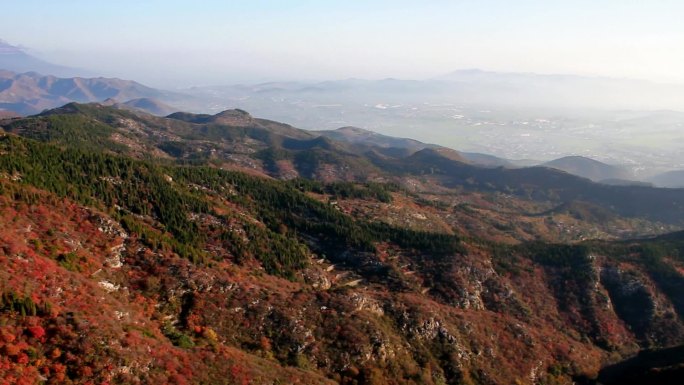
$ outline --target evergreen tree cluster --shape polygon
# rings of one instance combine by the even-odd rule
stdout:
[[[237,204],[250,209],[266,227],[242,221],[248,241],[227,229],[222,229],[221,241],[239,261],[254,257],[260,261],[268,273],[292,277],[296,271],[306,266],[311,254],[310,249],[333,257],[349,250],[374,252],[376,242],[389,242],[430,255],[440,256],[462,252],[460,241],[456,236],[417,231],[391,226],[385,223],[360,221],[340,212],[331,205],[316,200],[306,195],[305,191],[315,191],[342,197],[370,198],[385,201],[391,200],[390,191],[397,191],[397,186],[374,184],[357,185],[344,182],[328,184],[301,179],[293,182],[274,181],[207,166],[174,166],[71,147],[62,148],[54,145],[8,135],[0,139],[0,150],[9,156],[0,156],[0,172],[20,178],[21,182],[73,199],[85,205],[99,207],[117,217],[126,229],[138,235],[153,249],[168,248],[196,262],[206,261],[206,234],[197,222],[190,219],[191,214],[211,214],[227,221],[231,219],[214,213],[207,194],[219,194]],[[149,217],[162,225],[162,233],[153,229],[139,218]],[[235,190],[233,195],[226,190]]]

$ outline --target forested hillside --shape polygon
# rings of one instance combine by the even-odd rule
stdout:
[[[684,345],[684,244],[678,190],[605,186],[547,169],[482,169],[431,149],[396,158],[369,145],[351,146],[236,110],[212,116],[181,114],[163,118],[96,105],[70,105],[31,118],[3,120],[0,147],[0,377],[5,383],[94,384],[325,384],[565,384],[594,381],[603,366],[615,364],[644,350]]]

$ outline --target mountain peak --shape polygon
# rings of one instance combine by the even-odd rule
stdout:
[[[205,124],[209,123],[230,126],[253,126],[256,120],[246,111],[238,109],[230,109],[218,113],[214,115],[202,114],[197,114],[182,112],[176,112],[166,116],[169,118],[199,124]]]
[[[250,117],[251,119],[251,115],[246,111],[239,109],[229,109],[218,113],[213,116],[218,118],[222,117]]]
[[[587,157],[575,155],[571,155],[550,161],[541,165],[560,170],[596,181],[611,179],[629,179],[629,174],[625,168],[620,167],[607,164]]]
[[[106,106],[114,106],[118,104],[119,103],[116,99],[112,98],[108,98],[101,102],[100,103],[101,105]]]
[[[421,157],[439,157],[448,159],[454,161],[464,163],[470,163],[457,151],[449,148],[443,147],[428,147],[420,150],[415,153],[414,156]]]
[[[87,71],[67,67],[51,63],[35,57],[28,53],[23,47],[13,45],[3,40],[0,40],[0,68],[19,73],[34,72],[62,77],[68,77],[88,75]]]
[[[371,133],[376,134],[373,131],[353,126],[343,126],[345,127],[340,127],[336,129],[336,131],[345,132],[367,133]]]
[[[152,98],[146,97],[129,100],[123,103],[117,103],[116,106],[121,108],[128,109],[138,110],[149,113],[153,115],[160,116],[166,116],[173,113],[178,111],[178,109],[163,102],[159,100]]]
[[[546,164],[543,165],[548,166],[567,164],[577,164],[606,167],[614,167],[610,165],[588,157],[577,155],[571,155],[563,157],[544,163]]]
[[[243,110],[237,109],[229,109],[214,115],[210,120],[213,123],[228,125],[239,125],[237,126],[248,125],[253,123],[254,119],[249,113]]]
[[[0,39],[0,55],[4,55],[5,54],[10,55],[15,54],[19,54],[23,53],[23,51],[20,47],[9,44],[7,41]]]

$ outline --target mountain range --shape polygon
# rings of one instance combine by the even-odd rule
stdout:
[[[178,110],[210,115],[231,108],[239,108],[270,119],[317,131],[328,131],[343,127],[366,127],[390,137],[402,136],[409,132],[424,142],[462,150],[461,155],[473,154],[469,161],[492,166],[516,167],[532,165],[526,158],[552,159],[569,154],[581,154],[617,165],[630,165],[626,173],[615,170],[604,175],[618,174],[605,179],[586,171],[589,165],[571,168],[557,167],[597,181],[615,184],[653,183],[649,179],[656,174],[680,168],[684,161],[676,145],[681,139],[682,114],[665,108],[680,108],[684,87],[642,81],[582,76],[495,72],[471,69],[423,80],[382,79],[378,80],[350,79],[316,82],[280,82],[192,88],[172,92],[154,89],[128,80],[88,77],[55,77],[49,67],[38,73],[28,60],[25,65],[9,66],[15,71],[3,71],[0,80],[0,110],[30,115],[71,102],[105,102],[106,98],[162,117]],[[22,49],[3,43],[1,50],[6,58],[30,56]],[[544,141],[536,138],[543,133]]]
[[[258,100],[244,100],[244,107],[259,107],[258,103],[262,98],[276,97],[310,102],[323,107],[327,105],[355,103],[375,105],[381,103],[381,107],[389,108],[410,104],[430,103],[449,104],[456,106],[478,106],[484,108],[515,108],[545,110],[602,109],[663,110],[668,109],[681,110],[684,106],[680,101],[684,91],[684,86],[638,80],[570,75],[557,75],[497,72],[477,69],[455,71],[445,75],[423,80],[411,80],[390,78],[375,80],[353,78],[340,80],[316,82],[276,82],[248,85],[197,87],[186,91],[200,98],[216,97],[239,100],[249,95]]]
[[[101,78],[59,78],[52,76],[46,76],[33,72],[24,73],[20,74],[8,71],[0,71],[0,108],[13,111],[20,114],[33,114],[74,101],[81,102],[100,102],[110,98],[125,101],[144,98],[148,100],[147,104],[138,104],[144,107],[153,105],[149,100],[153,98],[170,98],[172,94],[144,86],[136,82],[117,79]]]
[[[374,98],[394,95],[390,103],[426,102],[461,103],[474,105],[555,108],[662,109],[682,109],[681,97],[684,93],[684,87],[638,80],[556,74],[512,73],[487,71],[479,69],[464,69],[424,80],[406,80],[390,78],[378,80],[351,79],[317,82],[272,82],[259,84],[218,87],[197,87],[186,91],[203,99],[226,98],[239,95],[278,95],[289,98],[300,96],[308,97],[315,95],[320,102],[333,94],[337,100],[354,100],[358,102],[373,102]],[[94,73],[81,69],[75,69],[47,62],[32,55],[25,49],[0,40],[0,69],[18,73],[34,72],[63,78],[80,77],[92,77]]]
[[[435,104],[448,95],[454,103],[552,106],[561,99],[593,104],[619,91],[624,94],[615,107],[655,96],[673,101],[680,89],[643,82],[555,75],[507,74],[468,69],[425,81],[398,80],[270,83],[166,92],[121,79],[72,77],[67,69],[49,65],[4,42],[0,47],[0,84],[0,276],[0,380],[10,383],[104,383],[497,384],[677,384],[684,364],[684,189],[677,171],[651,177],[650,184],[633,182],[633,170],[574,155],[547,162],[511,160],[378,133],[338,122],[363,106],[360,117],[372,123],[373,116],[420,113],[419,108],[456,121],[468,120],[460,106]],[[273,120],[273,116],[306,116],[314,110],[343,128],[307,130]],[[284,102],[265,119],[236,108],[214,111],[224,103],[260,107],[268,100]],[[669,126],[679,124],[678,113],[660,111],[656,117],[630,116],[629,123],[639,127],[659,119]],[[531,123],[545,129],[548,120],[514,122],[527,131]],[[467,111],[491,122],[490,112],[477,107]],[[65,78],[36,73],[65,73]]]
[[[137,109],[159,116],[165,116],[180,110],[162,101],[182,104],[199,102],[181,94],[153,89],[133,81],[105,78],[59,78],[52,76],[44,76],[34,72],[19,74],[7,71],[0,71],[0,109],[21,114],[32,114],[73,101],[80,102],[101,102],[106,105],[116,104],[120,107]],[[635,184],[628,170],[617,166],[611,166],[584,157],[565,157],[542,165],[561,170],[596,181],[604,181],[611,184]],[[435,147],[412,139],[400,139],[353,127],[344,127],[336,130],[319,131],[319,135],[354,143],[371,142],[376,146],[386,148],[382,151],[401,151],[408,154],[420,149]],[[460,156],[474,164],[489,166],[515,168],[530,162],[522,163],[485,154],[461,151]],[[480,81],[483,77],[492,81],[492,74],[479,71],[466,71],[452,74],[449,78],[461,81],[472,77],[471,81]],[[251,90],[257,92],[271,92],[285,90],[301,89],[297,83],[278,83],[260,86]],[[664,174],[647,181],[663,187],[682,186],[675,181],[671,181],[674,174]],[[355,81],[348,85],[331,85],[327,83],[312,88],[316,91],[328,89],[344,89],[368,83],[364,81]],[[405,87],[401,81],[387,80],[388,84],[396,83],[395,87]],[[516,83],[525,80],[516,78]],[[305,88],[310,93],[311,88]]]
[[[609,186],[547,167],[509,168],[477,165],[455,150],[350,128],[314,133],[235,109],[212,114],[177,112],[162,118],[111,103],[72,103],[28,117],[1,120],[0,142],[0,336],[0,377],[9,382],[100,383],[148,383],[453,384],[618,383],[625,378],[676,378],[684,336],[684,261],[684,191],[637,186]]]
[[[156,99],[143,97],[143,98],[132,99],[122,102],[120,102],[112,98],[105,99],[101,104],[105,106],[113,106],[117,108],[134,110],[146,112],[158,116],[166,116],[179,111],[178,109]]]
[[[605,186],[543,167],[514,170],[474,166],[454,151],[431,146],[399,155],[373,143],[374,135],[346,129],[341,141],[231,109],[211,116],[177,112],[166,118],[99,104],[70,104],[34,117],[3,122],[2,191],[16,218],[2,230],[4,272],[13,271],[26,286],[27,277],[37,287],[48,278],[47,290],[19,291],[18,281],[3,272],[3,303],[3,347],[14,369],[23,364],[28,377],[46,365],[52,378],[78,382],[85,377],[75,368],[88,367],[96,379],[124,381],[141,377],[151,381],[271,381],[298,378],[301,383],[398,381],[416,375],[414,383],[509,383],[512,377],[525,382],[532,368],[545,381],[563,381],[598,374],[599,362],[643,348],[681,343],[679,259],[673,259],[682,235],[625,243],[593,242],[576,245],[520,244],[528,235],[561,242],[567,229],[624,226],[637,232],[681,223],[683,215],[676,207],[682,192],[650,188]],[[96,342],[106,337],[123,340],[96,355]],[[31,347],[39,359],[24,362],[21,345]],[[29,244],[14,242],[29,225]],[[88,337],[82,343],[68,339],[77,330]],[[121,319],[113,324],[94,309]],[[635,311],[634,302],[641,303],[653,312]],[[63,290],[57,294],[49,292],[56,284]],[[35,262],[27,265],[13,255]],[[12,316],[23,311],[29,319]],[[390,143],[416,144],[397,139]],[[371,138],[361,143],[355,135]],[[77,294],[92,291],[93,298]]]
[[[128,155],[168,157],[191,160],[212,160],[279,178],[305,177],[324,180],[362,182],[372,178],[388,179],[395,175],[422,177],[433,183],[452,188],[483,189],[564,201],[581,200],[612,208],[618,214],[628,216],[646,216],[653,220],[677,224],[684,206],[676,190],[666,190],[641,186],[612,186],[596,183],[547,167],[516,168],[488,167],[469,161],[463,154],[451,149],[398,138],[391,138],[362,130],[345,128],[335,131],[311,132],[273,121],[255,118],[243,110],[229,110],[213,115],[185,113],[174,113],[165,118],[131,112],[99,104],[86,105],[72,103],[25,120],[12,121],[2,127],[7,131],[34,137],[70,138],[69,142],[118,149]],[[582,166],[588,163],[593,166],[601,163],[582,158],[561,159],[558,163],[576,165],[577,173],[595,171]],[[72,122],[65,126],[60,120],[54,121],[58,116],[67,116],[83,125],[95,127],[87,135],[72,133],[79,128]],[[96,136],[98,141],[89,144]],[[389,142],[399,147],[390,147]]]
[[[482,167],[504,167],[509,169],[536,166],[546,167],[562,171],[598,182],[611,185],[647,185],[651,182],[660,187],[684,187],[681,183],[677,184],[677,171],[662,174],[652,177],[646,181],[638,181],[627,167],[607,164],[590,158],[579,156],[569,156],[556,159],[549,162],[508,160],[487,154],[467,152],[458,152],[459,161]],[[443,146],[428,144],[412,139],[391,137],[356,127],[343,127],[335,130],[312,131],[316,134],[340,141],[356,144],[371,144],[380,148],[383,152],[397,156],[407,156],[424,149],[437,149]]]

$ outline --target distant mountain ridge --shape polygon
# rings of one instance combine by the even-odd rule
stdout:
[[[251,110],[260,106],[259,102],[275,95],[285,99],[305,99],[314,109],[317,105],[354,104],[386,103],[388,108],[405,104],[441,103],[492,108],[514,107],[519,108],[586,108],[652,110],[671,109],[678,110],[684,107],[681,101],[684,94],[684,86],[677,84],[666,84],[642,80],[562,74],[546,74],[488,71],[476,69],[455,71],[441,76],[421,80],[388,78],[384,79],[346,79],[315,82],[278,82],[201,87],[194,88],[186,91],[198,97],[217,99],[236,98],[244,103],[241,107]],[[248,96],[252,99],[241,99]]]
[[[125,80],[114,78],[63,78],[47,75],[42,75],[35,72],[21,73],[0,70],[0,108],[16,112],[23,115],[28,115],[38,113],[46,109],[54,108],[70,102],[100,102],[110,98],[125,101],[144,98],[170,98],[172,93],[151,88],[134,81]]]
[[[529,72],[514,72],[492,71],[474,68],[468,69],[459,69],[434,78],[431,80],[442,80],[464,82],[499,82],[518,83],[562,81],[596,81],[613,82],[626,81],[622,79],[598,76],[585,76],[570,74],[545,74]],[[630,80],[632,82],[642,82],[641,80]]]
[[[471,163],[485,167],[500,167],[513,168],[522,167],[525,165],[520,164],[513,160],[506,159],[495,156],[494,155],[478,153],[470,152],[460,152],[462,156],[466,159]]]
[[[0,69],[21,73],[28,72],[37,72],[63,77],[86,76],[92,75],[88,71],[76,69],[47,62],[37,58],[27,53],[22,48],[10,44],[0,39]]]
[[[150,98],[139,98],[137,99],[132,99],[124,102],[120,102],[115,99],[107,99],[101,103],[106,106],[113,106],[117,108],[134,110],[146,112],[156,116],[166,116],[179,111],[179,109],[162,102],[156,99]]]
[[[464,152],[458,151],[434,144],[427,144],[414,139],[406,138],[399,138],[381,134],[368,130],[356,127],[347,126],[332,130],[312,131],[315,133],[336,140],[356,144],[362,144],[380,147],[383,149],[382,153],[395,156],[400,155],[408,156],[425,149],[431,149],[438,152],[442,152],[445,156],[475,165],[486,167],[507,167],[511,168],[516,167],[515,162],[487,154]]]
[[[408,156],[426,149],[430,149],[458,161],[482,167],[497,167],[516,168],[529,167],[530,165],[524,162],[518,163],[514,160],[505,159],[487,154],[468,152],[464,152],[448,149],[439,145],[427,144],[410,138],[398,138],[381,134],[368,130],[356,127],[342,127],[335,130],[322,130],[313,132],[335,140],[356,144],[371,145],[387,149],[381,153],[387,154]],[[614,185],[636,185],[647,186],[648,183],[631,180],[629,171],[625,167],[607,164],[590,158],[579,156],[568,156],[561,158],[535,165],[551,168],[598,182]],[[684,187],[684,181],[680,187]],[[399,151],[401,148],[404,152]]]
[[[656,175],[648,179],[648,181],[660,187],[675,188],[684,188],[684,170],[673,170]]]
[[[590,158],[579,156],[567,156],[562,158],[557,159],[541,164],[541,166],[553,168],[596,181],[608,180],[612,179],[617,180],[629,180],[629,171],[622,167],[610,165]]]
[[[361,143],[372,144],[381,147],[388,147],[402,148],[415,152],[425,148],[436,147],[436,145],[428,144],[413,139],[405,138],[399,138],[381,134],[368,130],[356,127],[346,126],[335,130],[313,131],[315,133],[337,140],[353,143]]]
[[[529,199],[553,201],[559,204],[580,201],[611,208],[616,214],[673,224],[683,224],[684,200],[680,190],[654,188],[643,186],[610,186],[546,167],[515,168],[483,167],[471,163],[457,151],[443,147],[425,148],[412,153],[390,153],[371,143],[352,143],[334,140],[278,122],[253,117],[244,110],[228,110],[212,115],[177,113],[161,118],[100,105],[72,103],[37,116],[2,124],[3,130],[39,139],[47,137],[71,143],[80,140],[84,146],[105,149],[137,157],[156,157],[198,161],[210,161],[230,167],[237,167],[281,179],[302,177],[330,181],[365,181],[374,179],[419,178],[429,185],[478,191],[501,192]],[[66,123],[58,118],[64,115],[72,116]]]

